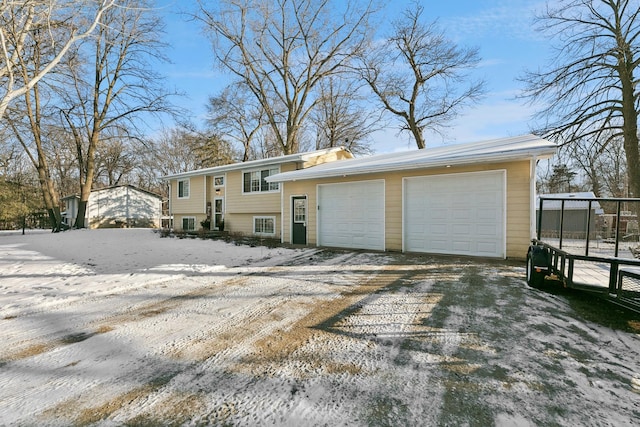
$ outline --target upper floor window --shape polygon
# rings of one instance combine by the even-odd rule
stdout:
[[[243,173],[243,193],[260,192],[264,192],[279,191],[279,183],[270,183],[266,181],[266,177],[279,173],[279,168],[272,168],[268,169],[258,170]]]
[[[189,186],[190,182],[188,178],[183,180],[178,180],[178,198],[189,198],[190,193]]]
[[[224,176],[215,176],[214,179],[214,186],[219,187],[225,186],[224,185]]]

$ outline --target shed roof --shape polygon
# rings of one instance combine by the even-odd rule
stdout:
[[[471,143],[448,145],[405,152],[382,154],[354,159],[348,159],[324,164],[305,169],[277,174],[266,178],[271,182],[283,182],[310,179],[394,171],[431,168],[478,163],[516,160],[534,158],[548,158],[556,153],[557,146],[551,142],[531,134]]]
[[[158,194],[141,188],[130,184],[120,184],[118,185],[114,185],[91,190],[91,193],[94,193],[107,190],[108,191],[114,189],[125,187],[144,193],[162,200],[162,196]],[[61,198],[61,200],[74,199],[80,199],[80,195],[76,193],[76,194],[69,195]]]
[[[554,210],[560,210],[562,207],[562,200],[564,200],[564,210],[587,210],[589,206],[589,199],[594,199],[591,203],[591,209],[597,214],[603,214],[604,212],[592,191],[587,192],[561,193],[545,194],[541,194],[536,197],[536,209],[539,210],[540,204],[540,197],[544,198],[543,205],[543,211]]]
[[[219,166],[209,168],[205,168],[191,171],[163,176],[161,179],[166,180],[181,178],[185,178],[202,175],[211,175],[235,170],[255,168],[267,165],[277,165],[290,162],[303,162],[319,156],[342,151],[351,154],[345,147],[334,147],[331,148],[307,152],[262,159],[244,162],[240,162]]]

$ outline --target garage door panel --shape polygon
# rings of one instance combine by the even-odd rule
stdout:
[[[475,232],[479,235],[489,237],[493,237],[497,236],[500,231],[496,225],[494,224],[478,224],[477,226],[476,224]]]
[[[446,209],[440,208],[436,208],[432,210],[431,220],[439,220],[446,219],[448,215],[449,211]],[[419,218],[424,219],[425,215],[424,214],[419,216]],[[426,207],[423,209],[427,209]]]
[[[431,247],[432,247],[436,253],[440,252],[444,252],[449,246],[449,241],[447,240],[439,240],[435,239],[429,242]]]
[[[489,221],[494,222],[499,218],[500,214],[495,208],[496,207],[491,207],[489,208],[478,208],[476,212],[477,214],[477,218],[480,220],[485,220]]]
[[[384,181],[362,181],[358,182],[322,185],[318,186],[318,243],[323,246],[384,250]]]
[[[452,210],[452,220],[457,221],[467,221],[471,219],[473,215],[473,211],[472,213],[471,210],[467,208],[464,209],[458,208]]]
[[[409,251],[504,257],[505,243],[505,171],[500,171],[417,177],[407,178],[404,182],[404,232],[405,240],[404,249]]]
[[[455,241],[455,240],[452,242],[453,250],[461,252],[468,252],[472,251],[471,245],[470,242],[466,241]]]
[[[464,235],[469,234],[471,231],[471,226],[468,224],[457,224],[452,227],[452,233],[455,235],[461,234]]]

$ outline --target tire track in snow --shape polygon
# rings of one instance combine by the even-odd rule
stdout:
[[[401,280],[409,274],[403,267],[387,266],[378,274],[336,300],[317,305],[313,311],[284,333],[266,338],[263,342],[258,342],[256,354],[252,357],[243,359],[233,370],[238,373],[230,377],[230,383],[235,384],[236,398],[231,401],[235,410],[225,421],[236,423],[268,422],[289,424],[303,421],[310,424],[327,423],[333,425],[349,424],[360,415],[361,407],[352,403],[354,394],[366,389],[371,377],[380,369],[381,353],[386,353],[372,331],[391,334],[398,332],[410,335],[412,330],[419,327],[415,320],[421,315],[427,315],[434,302],[431,296],[424,301],[407,296],[386,296],[382,290]],[[346,333],[337,329],[342,322],[369,316],[381,308],[392,313],[407,304],[415,309],[401,321],[398,330],[395,326],[385,329],[387,318],[383,315],[378,318],[377,327],[372,324],[369,332],[364,330],[359,333]],[[221,396],[215,405],[230,404],[228,396]],[[244,378],[244,387],[238,387],[238,381]],[[397,387],[405,380],[398,378]],[[383,392],[379,389],[373,396]],[[350,419],[349,413],[357,417]],[[351,341],[345,346],[345,340]]]
[[[261,353],[265,342],[273,341],[284,342],[300,327],[300,323],[308,323],[309,311],[325,304],[342,306],[340,294],[326,292],[322,293],[300,294],[300,282],[291,278],[305,276],[305,272],[293,271],[277,267],[251,277],[258,280],[256,286],[263,289],[269,282],[280,283],[271,294],[293,295],[283,299],[270,296],[271,303],[264,306],[269,310],[267,315],[263,309],[253,309],[253,314],[243,320],[237,318],[225,323],[232,335],[227,337],[223,327],[216,330],[200,347],[212,346],[214,350],[224,347],[220,352],[210,351],[200,356],[209,357],[201,364],[197,364],[173,378],[171,387],[157,391],[151,399],[154,404],[135,403],[121,415],[114,413],[112,420],[125,423],[132,412],[136,414],[134,419],[152,422],[178,416],[172,402],[182,399],[187,395],[198,401],[203,400],[199,388],[208,390],[206,399],[209,410],[200,422],[220,422],[233,415],[250,422],[246,417],[263,417],[264,412],[273,410],[266,403],[267,396],[279,393],[288,399],[291,388],[269,381],[270,374],[265,370],[265,365],[260,362],[254,377],[246,373],[246,367],[256,365],[256,360],[263,360]],[[362,288],[359,284],[356,291],[350,290],[361,298]],[[320,281],[327,277],[319,271],[314,273]],[[308,267],[312,270],[322,270],[323,266]],[[245,396],[236,402],[232,396]],[[215,383],[215,390],[206,389]],[[231,338],[232,342],[221,340],[221,338]],[[268,385],[263,390],[265,377]],[[349,270],[345,269],[344,274],[349,276]],[[245,284],[245,292],[250,284]],[[221,395],[218,390],[226,390]],[[231,345],[220,344],[224,341]],[[138,404],[143,406],[135,410]],[[367,269],[368,275],[373,270]],[[269,277],[277,272],[276,277]],[[181,391],[177,394],[176,387]],[[249,397],[243,395],[249,392]]]
[[[171,299],[141,306],[127,312],[112,316],[106,324],[115,328],[121,323],[146,321],[149,315],[161,316],[175,309],[178,302],[189,305],[191,311],[205,312],[207,308],[207,301],[211,302],[213,307],[225,309],[236,308],[236,312],[227,312],[222,323],[217,315],[217,322],[208,329],[190,334],[189,340],[171,344],[169,353],[165,350],[156,351],[157,354],[189,361],[193,365],[210,358],[205,364],[213,364],[219,369],[243,358],[251,349],[251,343],[256,340],[263,339],[280,329],[284,329],[296,318],[292,311],[298,311],[301,317],[309,308],[305,306],[320,297],[314,294],[310,296],[295,296],[307,301],[296,301],[294,306],[291,305],[292,295],[300,294],[294,290],[300,286],[299,280],[287,279],[286,275],[275,274],[281,267],[263,269],[225,282],[214,290],[202,288]],[[132,399],[136,391],[129,391],[112,399],[114,404],[108,402],[82,410],[81,419],[88,419],[86,414],[101,414],[102,418],[109,417],[112,413],[106,413],[125,397],[127,401],[155,401],[160,398],[145,396],[149,388],[141,387],[137,398]],[[234,303],[243,298],[258,299],[245,307],[234,307]],[[173,382],[185,382],[178,377],[191,376],[190,368],[172,378]],[[52,411],[58,415],[67,404],[63,403]],[[162,405],[153,403],[153,413],[160,412]],[[335,297],[330,291],[320,294],[321,298]],[[176,397],[174,393],[169,393],[168,400],[175,401]],[[226,300],[233,303],[220,307],[221,302]],[[287,307],[283,307],[286,302],[290,303]],[[207,298],[214,294],[216,298]],[[77,404],[73,407],[78,410]]]

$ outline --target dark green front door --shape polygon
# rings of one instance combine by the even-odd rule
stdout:
[[[296,196],[292,198],[292,244],[301,244],[306,245],[307,241],[307,200],[306,196]]]

